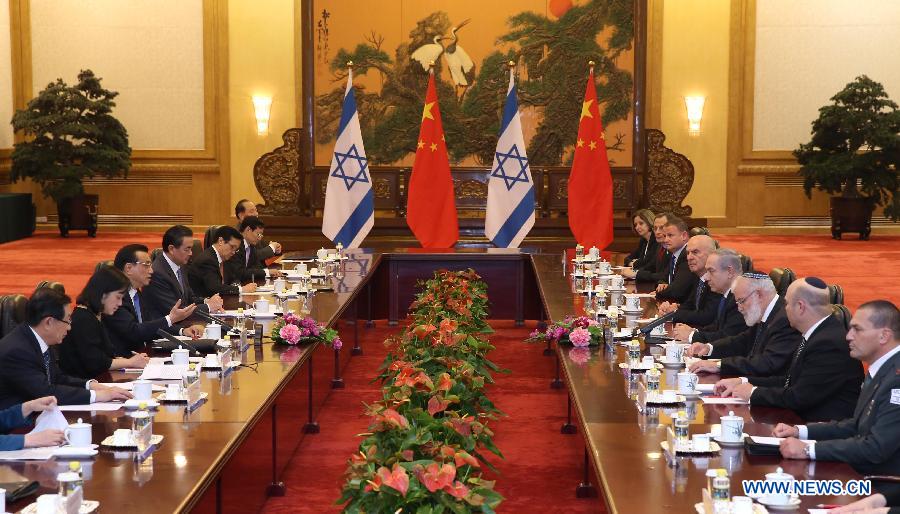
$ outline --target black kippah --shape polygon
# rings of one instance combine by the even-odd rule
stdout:
[[[803,280],[809,285],[819,289],[827,289],[827,284],[821,279],[817,277],[807,277]]]

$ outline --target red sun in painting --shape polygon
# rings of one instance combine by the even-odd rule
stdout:
[[[567,12],[572,8],[573,4],[571,0],[549,0],[548,5],[549,10],[552,15],[557,18],[560,18]]]

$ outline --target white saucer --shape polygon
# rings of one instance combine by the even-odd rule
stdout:
[[[626,290],[627,289],[623,287],[621,288],[615,288],[611,287],[606,289],[609,292],[625,292]]]
[[[643,308],[634,310],[630,309],[626,309],[622,308],[623,309],[619,309],[624,313],[629,314],[639,314],[643,313]]]
[[[679,360],[674,362],[668,360],[663,357],[659,357],[658,362],[663,365],[663,367],[671,369],[675,369],[680,368],[684,366],[684,362]]]
[[[62,446],[53,450],[53,456],[63,458],[92,457],[98,454],[99,445],[93,444],[92,445],[84,447]]]
[[[749,436],[747,434],[743,434],[740,442],[736,442],[730,441],[724,441],[718,436],[713,436],[712,439],[724,447],[739,447],[744,445],[744,439]]]
[[[698,398],[703,395],[702,394],[701,392],[695,389],[694,391],[689,393],[680,391],[677,393],[686,397],[687,398]]]
[[[763,496],[757,499],[758,502],[763,505],[770,509],[777,510],[794,510],[798,509],[801,503],[800,499],[795,497],[791,497],[788,504],[772,504],[768,498],[768,496]]]
[[[147,408],[154,409],[159,407],[159,403],[153,399],[145,400],[129,399],[124,402],[124,408],[129,409],[138,409],[141,403],[145,403]]]

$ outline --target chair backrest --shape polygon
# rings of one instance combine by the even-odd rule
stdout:
[[[202,249],[200,250],[208,248],[215,242],[213,239],[213,235],[218,229],[222,227],[222,225],[210,225],[206,230],[204,236]]]
[[[830,303],[837,305],[844,305],[844,295],[843,290],[841,286],[837,284],[833,284],[828,286],[829,297]]]
[[[692,237],[698,235],[705,235],[709,236],[710,232],[708,228],[706,227],[693,227],[689,229],[689,235]]]
[[[832,307],[835,317],[840,321],[841,321],[845,329],[845,330],[849,330],[852,315],[849,309],[845,305],[839,304],[833,304]]]
[[[54,281],[43,280],[38,283],[35,289],[36,290],[44,287],[48,287],[56,290],[62,294],[66,294],[65,288],[62,283]]]
[[[162,253],[162,248],[153,248],[150,253],[151,261],[155,261]]]
[[[741,262],[742,268],[742,272],[753,272],[753,263],[752,258],[743,254],[739,255]],[[771,278],[771,273],[770,276]]]
[[[0,300],[0,336],[5,336],[16,328],[25,321],[25,317],[27,298],[23,295],[17,294],[3,296]]]
[[[789,268],[774,268],[770,271],[769,276],[773,283],[779,295],[783,297],[786,293],[788,287],[796,278],[794,272]]]
[[[95,267],[94,273],[95,271],[95,273],[100,270],[106,267],[113,267],[114,265],[114,261],[110,260],[105,260],[103,261],[99,261]]]

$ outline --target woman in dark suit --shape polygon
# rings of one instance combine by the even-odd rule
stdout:
[[[94,273],[76,300],[76,307],[73,312],[70,331],[58,348],[59,366],[66,373],[72,376],[91,379],[111,369],[132,368],[143,368],[149,360],[146,354],[135,354],[129,358],[115,357],[115,350],[101,321],[101,315],[112,315],[121,305],[123,296],[130,283],[126,276],[116,268],[105,266]]]
[[[645,265],[653,261],[656,257],[658,244],[653,233],[653,227],[654,213],[648,209],[641,209],[636,211],[633,217],[633,227],[634,231],[639,237],[639,244],[637,248],[625,258],[625,265],[630,265],[635,269],[641,268]]]

